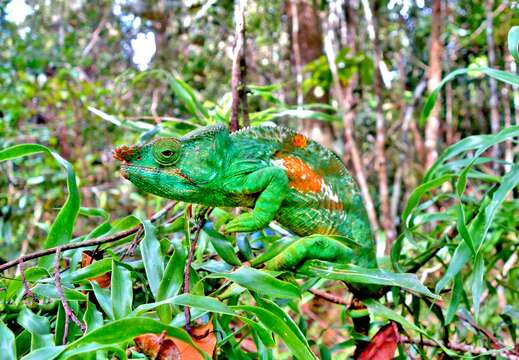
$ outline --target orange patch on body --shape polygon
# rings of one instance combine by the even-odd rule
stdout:
[[[301,192],[317,192],[321,191],[321,186],[323,179],[310,168],[305,162],[298,158],[289,156],[281,158],[281,159],[286,170],[289,181],[289,186],[292,188]]]
[[[292,142],[293,146],[297,147],[302,148],[306,147],[308,142],[305,136],[304,136],[300,134],[296,134],[293,138]]]

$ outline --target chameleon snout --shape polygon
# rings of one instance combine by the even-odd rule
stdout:
[[[135,148],[124,145],[114,149],[112,152],[113,157],[117,160],[121,162],[122,162],[120,170],[120,173],[123,178],[128,179],[127,165],[134,155],[135,153]]]
[[[122,162],[126,162],[130,159],[134,152],[134,148],[124,145],[114,149],[112,152],[113,157],[117,160],[121,161]]]

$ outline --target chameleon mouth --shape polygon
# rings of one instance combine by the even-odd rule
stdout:
[[[120,171],[120,175],[125,179],[129,180],[129,175],[127,171],[127,167],[124,163],[123,165],[121,165]]]
[[[142,166],[131,164],[132,163],[123,162],[121,165],[120,169],[120,173],[122,177],[126,179],[131,181],[130,176],[131,171],[129,170],[134,170],[142,172],[151,173],[155,173],[160,172],[159,169],[151,167]]]

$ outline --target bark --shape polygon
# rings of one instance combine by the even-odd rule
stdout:
[[[345,26],[342,27],[345,28],[345,44],[342,45],[350,48],[350,52],[353,56],[357,51],[357,46],[356,42],[357,38],[357,27],[355,10],[351,0],[347,0],[344,6],[345,17],[344,18]],[[343,124],[346,130],[346,124],[350,124],[353,126],[356,115],[356,110],[354,106],[357,101],[354,95],[354,91],[358,84],[358,75],[356,72],[347,84],[344,90],[343,108],[344,114]],[[345,156],[344,161],[348,163],[351,151],[351,145],[350,141],[345,141],[345,147],[344,152]]]
[[[445,103],[445,140],[447,145],[453,144],[455,141],[456,126],[454,122],[453,111],[453,93],[452,82],[448,81],[445,85],[446,96]],[[449,44],[445,55],[446,63],[446,73],[451,72],[451,64],[455,64],[456,58],[456,48],[459,42],[454,32],[450,36]],[[454,4],[449,3],[445,11],[449,13],[447,18],[449,23],[454,23],[453,10]]]
[[[442,64],[443,46],[441,42],[442,18],[442,0],[432,0],[432,14],[431,43],[429,57],[428,86],[429,94],[438,86],[441,81],[442,73]],[[438,99],[427,121],[425,132],[425,167],[429,168],[438,157],[438,146],[440,127],[440,115],[441,103]]]
[[[236,131],[240,128],[239,123],[239,113],[242,113],[242,126],[248,126],[249,122],[247,100],[245,80],[246,72],[245,45],[245,18],[244,14],[245,10],[245,1],[238,1],[235,5],[235,20],[236,24],[235,31],[235,41],[233,59],[232,65],[231,84],[232,95],[231,114],[229,129],[232,132]]]
[[[492,10],[493,4],[493,0],[486,0],[485,3],[486,29],[486,37],[488,53],[488,63],[490,68],[495,68],[496,60],[495,46],[493,36],[493,14]],[[500,123],[498,105],[498,91],[497,80],[489,76],[490,94],[489,102],[490,110],[490,123],[491,131],[494,135],[499,131]],[[497,159],[500,155],[499,145],[496,145],[492,147],[491,155]],[[498,164],[494,161],[494,169],[498,169]]]
[[[386,132],[385,127],[385,120],[382,105],[383,98],[382,87],[382,74],[380,68],[383,60],[378,35],[376,19],[368,1],[369,0],[362,0],[364,11],[366,21],[368,25],[368,32],[370,43],[373,44],[373,51],[376,68],[374,83],[375,99],[377,103],[376,110],[376,131],[375,154],[375,166],[378,176],[378,185],[380,205],[380,223],[385,233],[386,243],[386,253],[389,254],[390,246],[396,235],[395,227],[390,215],[389,194],[389,190],[387,176],[387,161],[385,153]]]
[[[354,128],[353,117],[350,112],[353,101],[353,87],[348,96],[348,91],[342,88],[338,75],[338,71],[336,61],[336,54],[334,48],[334,44],[336,41],[334,31],[325,31],[325,51],[330,69],[333,79],[334,92],[337,99],[343,115],[344,135],[345,140],[352,162],[355,176],[363,197],[371,226],[374,232],[377,233],[379,226],[373,200],[370,194],[368,185],[361,156],[354,134]]]
[[[512,88],[509,84],[505,84],[502,88],[502,104],[504,111],[504,128],[512,126],[512,112],[511,105],[513,104],[512,99],[516,92],[516,89],[512,90]],[[505,143],[505,160],[511,164],[513,163],[513,144],[511,140],[507,140]],[[514,60],[510,54],[505,55],[505,67],[507,71],[512,71],[512,64]],[[505,171],[507,172],[511,170],[511,165],[505,165]],[[516,112],[515,117],[516,124],[519,120]],[[513,197],[512,193],[509,194],[509,200]]]
[[[291,45],[293,54],[292,65],[296,73],[297,87],[297,104],[301,105],[304,103],[328,103],[329,95],[326,91],[322,97],[317,97],[312,89],[304,93],[302,88],[303,76],[303,69],[305,65],[323,55],[321,24],[319,14],[314,3],[309,0],[289,0],[287,12],[289,17],[289,24],[291,36]],[[300,123],[300,131],[309,137],[319,142],[328,148],[332,148],[334,136],[331,125],[318,120],[310,119],[303,119]]]

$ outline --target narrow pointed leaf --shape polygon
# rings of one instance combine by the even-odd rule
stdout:
[[[273,276],[264,271],[257,270],[249,267],[242,267],[230,273],[217,273],[208,275],[209,278],[217,278],[224,277],[250,290],[263,294],[279,298],[300,298],[300,290],[293,284],[283,281],[277,279]]]

